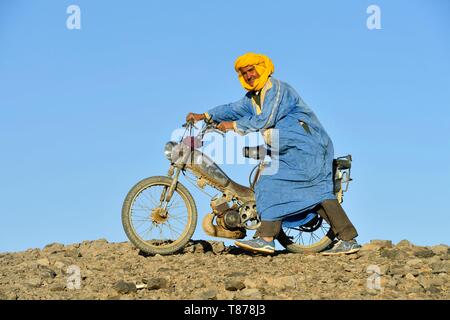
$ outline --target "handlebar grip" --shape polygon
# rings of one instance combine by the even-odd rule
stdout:
[[[271,150],[264,147],[266,146],[263,145],[258,145],[260,146],[252,147],[243,147],[243,156],[247,158],[251,158],[257,160],[264,159],[265,155],[271,156]]]
[[[352,168],[351,167],[351,163],[352,161],[351,156],[346,156],[348,157],[343,157],[335,159],[336,166],[339,170],[340,169],[344,170]]]

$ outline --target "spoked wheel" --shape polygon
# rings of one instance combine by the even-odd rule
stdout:
[[[305,225],[293,228],[283,227],[277,239],[288,251],[295,253],[314,253],[322,251],[331,244],[335,236],[329,224],[321,217],[318,215]]]
[[[193,197],[185,187],[178,181],[172,197],[168,203],[164,201],[165,196],[171,185],[172,179],[162,176],[155,176],[143,180],[137,183],[129,192],[125,199],[122,209],[122,223],[126,234],[130,241],[138,248],[144,252],[150,254],[158,254],[165,255],[174,253],[183,248],[192,236],[195,230],[197,222],[197,210]]]

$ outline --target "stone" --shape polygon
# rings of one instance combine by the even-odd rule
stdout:
[[[37,288],[41,286],[42,284],[42,280],[39,278],[30,278],[25,281],[25,285],[31,288]]]
[[[449,247],[445,245],[439,245],[435,246],[432,246],[430,249],[437,255],[446,255],[448,253]]]
[[[431,267],[432,269],[432,273],[436,274],[437,273],[448,273],[450,268],[450,264],[446,261],[444,261],[440,262],[432,263]]]
[[[413,247],[414,246],[410,241],[406,240],[402,240],[396,244],[396,247],[399,249],[408,249]]]
[[[49,288],[50,291],[64,291],[66,287],[67,286],[63,283],[56,283],[52,284]]]
[[[393,260],[394,259],[401,258],[402,255],[400,250],[396,249],[388,249],[383,248],[380,252],[380,256],[386,258]]]
[[[199,293],[198,298],[204,300],[216,300],[217,298],[218,291],[214,288],[209,288],[204,290],[203,290]]]
[[[81,252],[77,249],[71,249],[73,250],[68,250],[64,252],[64,257],[77,258],[79,258],[83,256]]]
[[[162,288],[166,288],[168,287],[168,283],[167,279],[163,278],[153,278],[149,279],[144,279],[143,281],[147,286],[147,290],[158,290]]]
[[[279,277],[275,278],[275,277],[267,279],[267,285],[280,289],[295,289],[297,285],[297,281],[295,277],[296,276],[282,276],[284,277]]]
[[[225,252],[226,248],[223,242],[213,242],[212,246],[212,250],[214,254],[220,254],[224,252]]]
[[[256,300],[260,300],[262,299],[262,295],[259,289],[253,288],[255,289],[244,289],[241,291],[240,292],[239,298],[245,299]]]
[[[244,284],[246,288],[257,288],[262,286],[268,282],[264,279],[259,279],[247,278],[245,279],[244,280]]]
[[[44,258],[36,260],[36,263],[40,266],[46,266],[46,267],[50,265],[50,261],[46,258]]]
[[[379,250],[385,248],[392,248],[392,242],[389,240],[373,240],[369,242],[371,243],[365,244],[364,244],[360,250],[363,252],[366,251],[374,251]]]
[[[392,248],[393,246],[392,241],[390,240],[371,240],[370,243],[371,245],[375,245],[380,247],[381,248]]]
[[[241,250],[229,251],[221,241],[191,241],[190,247],[201,244],[204,252],[189,253],[158,256],[148,255],[144,256],[129,243],[107,243],[103,241],[87,241],[84,245],[76,244],[65,246],[62,251],[52,254],[53,246],[56,250],[59,245],[51,246],[44,250],[30,250],[13,253],[0,253],[0,299],[40,300],[59,299],[112,299],[181,300],[202,299],[248,300],[273,299],[280,300],[305,299],[450,299],[449,253],[447,245],[429,246],[413,246],[397,244],[389,249],[389,243],[372,242],[378,249],[347,256],[334,256],[326,257],[319,254],[295,254],[282,251],[273,256],[255,255]],[[77,267],[81,273],[69,271],[69,266]],[[80,249],[83,256],[77,256]]]
[[[427,292],[431,293],[432,294],[439,294],[443,291],[440,288],[434,285],[432,285],[428,288]]]
[[[136,286],[134,283],[123,281],[125,280],[121,280],[117,282],[116,282],[113,287],[118,293],[123,294],[127,294],[138,291],[137,290]]]
[[[405,278],[409,280],[415,280],[415,276],[413,274],[409,273],[407,274],[406,274]]]
[[[445,280],[440,278],[441,277],[431,277],[433,278],[427,277],[419,276],[418,280],[419,282],[425,290],[427,290],[432,286],[442,286],[445,282]]]
[[[428,249],[422,249],[420,250],[415,252],[414,255],[419,258],[429,258],[434,256],[435,254],[432,250]]]
[[[40,273],[42,278],[50,278],[52,279],[56,277],[57,275],[57,273],[53,270],[47,267],[44,267],[41,271]]]
[[[413,268],[418,268],[422,266],[423,265],[423,261],[421,259],[417,259],[417,258],[415,259],[411,259],[406,262],[406,265]]]
[[[404,265],[391,265],[389,268],[389,274],[394,275],[405,275],[407,273]]]
[[[233,279],[225,282],[225,290],[232,291],[236,291],[244,289],[246,287],[244,283],[238,280],[233,280]]]
[[[46,245],[43,249],[43,251],[56,251],[63,250],[64,248],[64,244],[59,243],[55,242],[56,243],[51,243]]]

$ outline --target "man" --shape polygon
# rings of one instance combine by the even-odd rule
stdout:
[[[256,204],[261,220],[261,225],[257,232],[258,238],[252,240],[235,242],[238,247],[255,252],[270,253],[276,252],[274,240],[280,231],[283,218],[314,208],[328,222],[339,241],[323,254],[346,254],[358,251],[360,247],[354,239],[358,234],[333,193],[333,170],[332,165],[334,154],[332,141],[313,112],[291,86],[270,76],[274,71],[273,63],[267,56],[248,52],[235,61],[235,69],[242,85],[248,92],[240,101],[216,107],[202,114],[189,113],[186,117],[187,121],[211,120],[219,122],[218,129],[224,132],[232,130],[242,135],[258,131],[262,133],[266,142],[270,147],[273,130],[278,131],[278,170],[275,174],[261,175],[255,187]]]

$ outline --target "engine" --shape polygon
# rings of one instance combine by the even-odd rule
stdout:
[[[223,226],[227,229],[231,230],[235,230],[239,228],[243,228],[252,230],[257,228],[259,225],[259,219],[256,208],[256,205],[254,201],[249,202],[241,204],[235,204],[230,209],[227,199],[224,197],[220,198],[211,200],[211,206],[214,212],[218,217],[218,221],[221,220],[223,221]]]
[[[245,237],[246,233],[246,229],[253,230],[259,228],[260,222],[254,201],[241,204],[235,203],[230,208],[229,203],[226,197],[221,197],[219,198],[213,198],[211,202],[212,213],[206,215],[203,221],[203,228],[208,235],[234,239],[240,239]]]
[[[230,230],[237,230],[241,225],[241,217],[239,211],[234,209],[227,209],[223,214],[223,221],[226,228]]]

